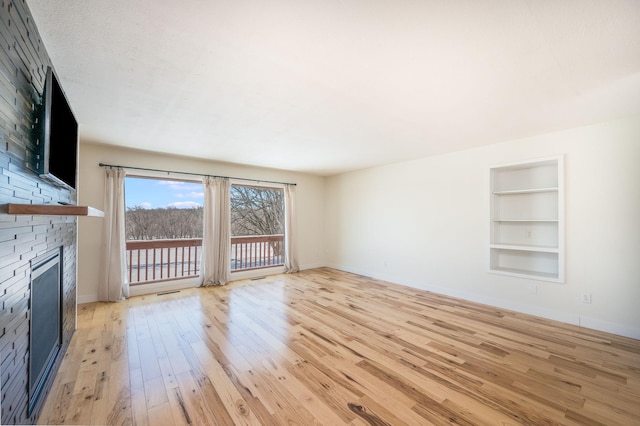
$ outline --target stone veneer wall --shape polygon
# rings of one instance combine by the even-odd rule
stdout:
[[[77,219],[73,217],[39,216],[19,216],[0,213],[0,354],[1,424],[26,424],[35,422],[75,328],[76,300]],[[43,181],[31,170],[38,142],[38,116],[47,68],[51,63],[25,0],[0,0],[0,205],[8,203],[37,204],[62,202],[75,203],[77,199],[75,192],[53,186]],[[63,346],[37,405],[32,413],[28,413],[28,389],[30,261],[59,246],[63,246]]]

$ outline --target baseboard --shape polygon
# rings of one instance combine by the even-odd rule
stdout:
[[[277,267],[270,267],[266,268],[256,269],[245,271],[231,272],[230,282],[267,276],[280,274],[284,272],[284,266],[279,266]]]
[[[442,287],[430,285],[423,282],[413,282],[405,280],[400,280],[395,277],[384,274],[378,274],[356,268],[352,268],[341,265],[330,264],[326,266],[339,270],[403,285],[443,295],[492,306],[569,324],[640,340],[640,328],[627,325],[610,322],[603,320],[539,307],[492,297],[483,296],[479,294]]]
[[[640,328],[610,322],[596,318],[581,316],[579,326],[587,328],[602,331],[622,336],[640,340]]]
[[[246,279],[276,275],[284,273],[284,267],[280,267],[266,268],[247,271],[231,272],[231,282]],[[314,264],[306,264],[300,266],[300,270],[304,270],[317,268],[325,266],[325,263],[318,263]]]
[[[98,300],[97,294],[93,294],[95,295],[78,295],[77,298],[77,304],[81,304],[97,302]]]
[[[200,283],[199,278],[186,279],[160,282],[130,286],[129,291],[130,296],[139,296],[169,291],[181,290],[181,289],[197,287]]]
[[[306,264],[300,266],[300,270],[305,270],[319,268],[328,266],[324,263],[316,262],[318,263],[314,263]]]
[[[186,279],[182,280],[176,280],[159,282],[130,286],[129,290],[130,296],[138,296],[157,293],[160,292],[178,290],[186,288],[198,287],[199,283],[199,279]],[[77,295],[77,304],[92,303],[98,301],[98,294],[92,294],[88,295]]]

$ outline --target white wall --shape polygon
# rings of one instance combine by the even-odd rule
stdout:
[[[278,170],[245,166],[164,155],[141,151],[124,149],[82,141],[80,145],[80,160],[78,198],[79,204],[90,205],[99,209],[103,209],[104,185],[104,170],[97,164],[102,163],[181,171],[187,172],[296,183],[298,219],[300,265],[302,269],[325,265],[322,247],[324,246],[323,215],[325,178],[303,174]],[[86,217],[79,220],[78,252],[78,302],[83,303],[97,300],[97,287],[101,253],[102,219]]]
[[[327,237],[326,253],[330,266],[399,283],[628,336],[640,338],[640,170],[640,116],[560,132],[335,176],[327,179],[325,214]],[[497,275],[488,273],[489,211],[488,166],[513,161],[531,159],[565,153],[566,225],[566,282],[562,284]],[[582,292],[592,293],[592,305],[580,302]]]

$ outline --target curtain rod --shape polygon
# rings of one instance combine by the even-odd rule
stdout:
[[[276,181],[253,179],[225,176],[204,174],[198,173],[185,172],[168,170],[148,168],[136,167],[99,163],[98,165],[101,167],[114,167],[126,169],[137,170],[150,171],[166,173],[170,173],[195,176],[203,177],[226,178],[230,179],[246,181],[260,183],[266,183],[286,185],[291,185],[296,186],[296,183],[280,182]]]

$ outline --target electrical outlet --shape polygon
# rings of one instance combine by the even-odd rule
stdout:
[[[589,304],[591,304],[591,293],[582,293],[582,297],[581,299],[582,303]]]

